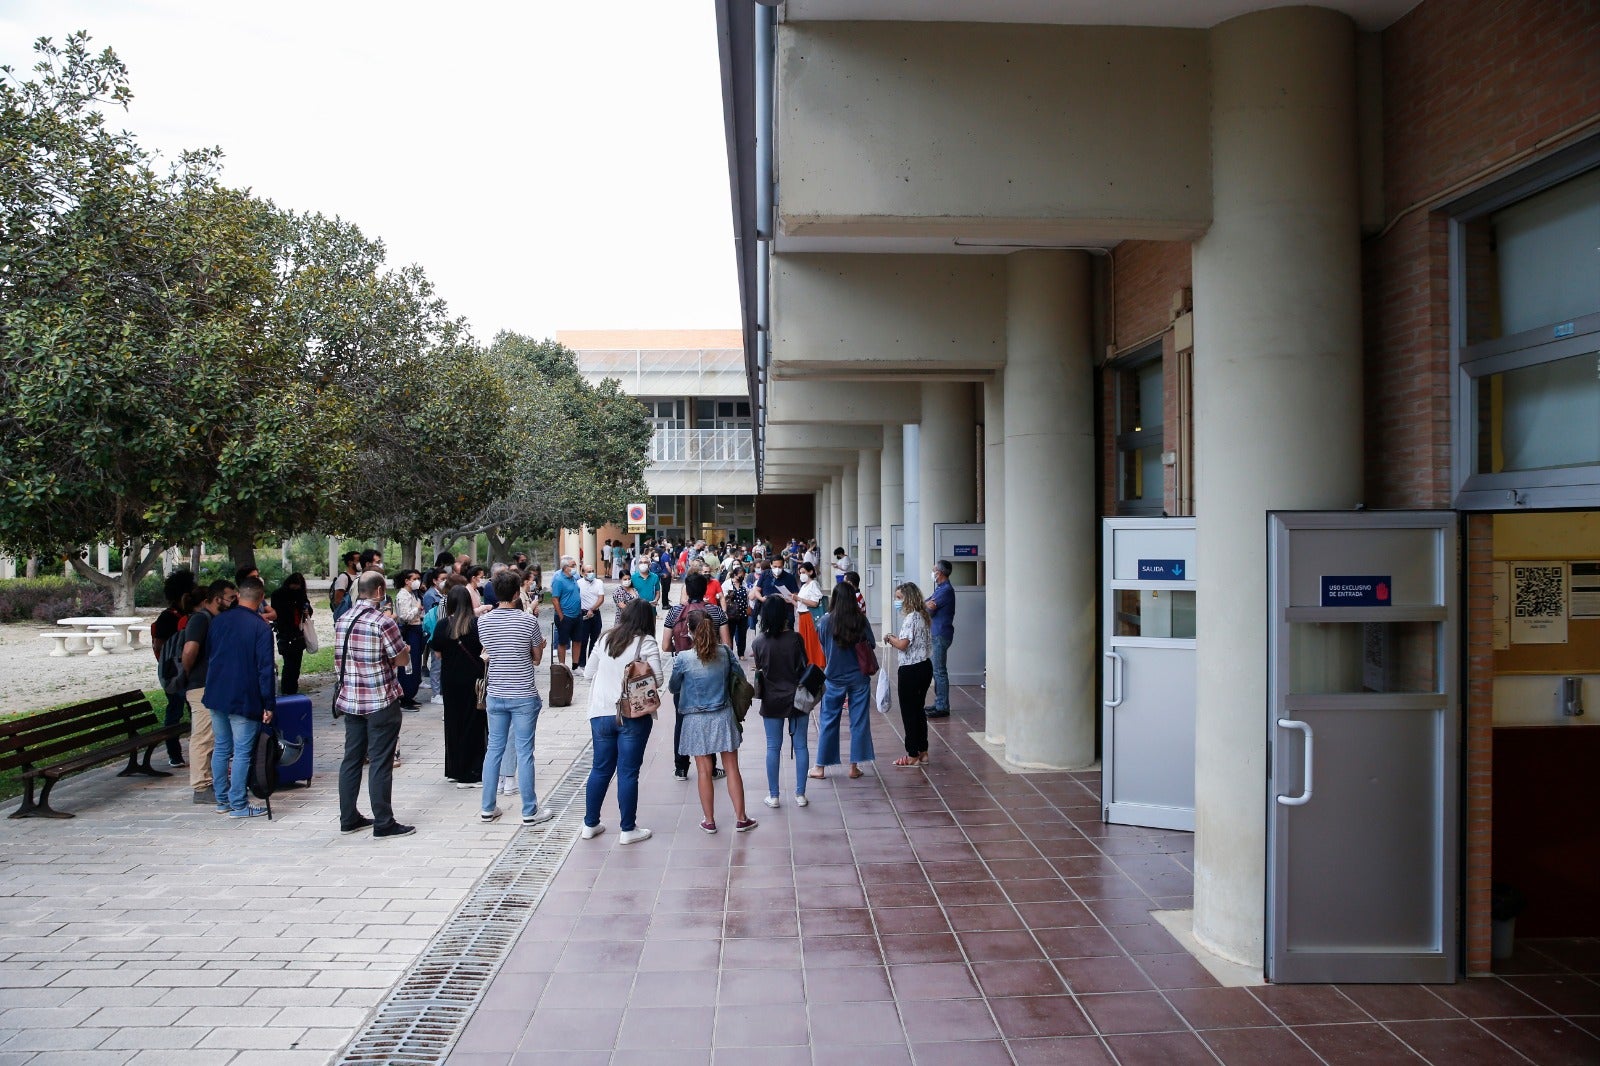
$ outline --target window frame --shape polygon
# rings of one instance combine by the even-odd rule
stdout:
[[[1466,344],[1468,293],[1466,228],[1486,216],[1600,167],[1600,139],[1597,135],[1445,206],[1448,222],[1451,439],[1453,505],[1457,510],[1498,511],[1600,506],[1600,464],[1538,470],[1480,473],[1475,470],[1479,453],[1479,382],[1493,375],[1593,353],[1600,359],[1600,307],[1593,313],[1472,344]]]
[[[1122,496],[1124,480],[1124,459],[1136,450],[1153,445],[1159,455],[1164,453],[1166,370],[1162,340],[1158,339],[1115,360],[1109,365],[1113,373],[1112,404],[1113,475],[1115,488],[1116,515],[1132,517],[1162,517],[1166,511],[1164,464],[1162,481],[1152,503],[1149,499],[1129,501]],[[1162,401],[1155,427],[1134,431],[1122,431],[1124,389],[1138,389],[1137,374],[1152,363],[1157,364],[1162,374]]]

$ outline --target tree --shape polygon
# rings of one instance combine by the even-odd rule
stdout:
[[[189,153],[162,175],[126,132],[110,132],[98,108],[131,100],[125,69],[109,49],[93,56],[85,34],[75,34],[61,47],[40,38],[35,81],[19,81],[9,67],[0,71],[0,304],[0,544],[18,555],[38,551],[66,556],[81,576],[113,589],[118,609],[128,610],[137,581],[154,568],[164,545],[199,540],[230,505],[294,487],[307,463],[286,445],[326,402],[283,372],[288,365],[263,326],[271,295],[272,213],[261,202],[216,182],[217,152]],[[119,579],[97,573],[75,546],[102,541],[118,544],[126,561]],[[270,409],[251,410],[251,399],[262,392],[283,398]]]
[[[610,378],[593,387],[582,377],[573,351],[550,339],[537,341],[509,331],[497,335],[486,355],[512,398],[503,428],[514,480],[509,492],[488,498],[465,525],[450,530],[450,537],[488,534],[492,558],[504,558],[511,540],[549,536],[562,528],[602,524],[621,515],[629,499],[641,495],[652,430],[646,409]]]

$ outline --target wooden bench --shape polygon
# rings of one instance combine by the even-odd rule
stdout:
[[[168,777],[172,774],[151,768],[150,761],[155,748],[190,731],[187,724],[163,726],[151,705],[140,690],[114,695],[0,723],[0,771],[21,769],[26,791],[21,806],[10,817],[72,818],[72,814],[51,809],[48,798],[55,783],[65,776],[127,755],[128,765],[116,776]],[[43,782],[37,801],[34,795],[36,779]]]

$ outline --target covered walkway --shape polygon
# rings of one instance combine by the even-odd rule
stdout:
[[[603,815],[609,831],[574,847],[450,1057],[453,1066],[758,1063],[764,1066],[858,1064],[1121,1063],[1600,1063],[1600,942],[1560,942],[1520,950],[1507,975],[1448,986],[1222,986],[1150,914],[1190,905],[1190,835],[1102,824],[1096,773],[1006,773],[968,735],[982,725],[982,690],[962,689],[952,719],[933,724],[933,762],[927,771],[896,769],[898,715],[873,715],[879,763],[853,782],[836,771],[811,787],[809,808],[793,807],[787,762],[782,809],[765,809],[759,734],[751,734],[742,760],[756,831],[736,836],[719,781],[719,835],[702,834],[694,788],[673,779],[665,729],[654,735],[645,767],[639,823],[657,834],[643,845],[618,847],[614,802]]]

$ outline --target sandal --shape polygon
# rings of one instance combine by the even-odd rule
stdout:
[[[858,779],[863,776],[863,772],[859,767],[853,765],[848,774],[849,779]]]
[[[921,764],[921,758],[908,755],[899,758],[894,761],[893,765],[897,767],[913,767]]]
[[[808,777],[819,780],[825,779],[825,770],[821,767],[817,767],[808,772]]]

